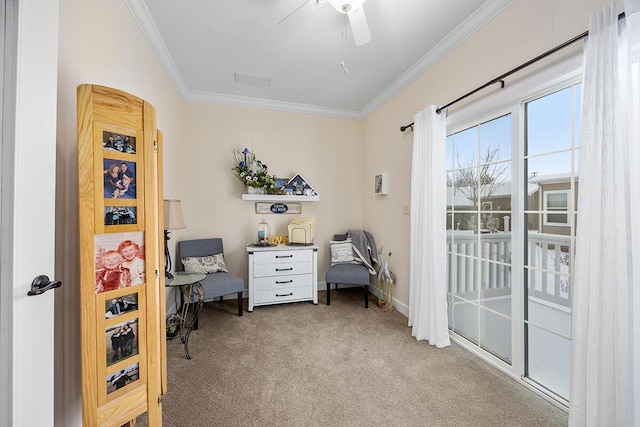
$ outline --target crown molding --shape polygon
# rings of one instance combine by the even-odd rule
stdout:
[[[144,1],[136,0],[124,0],[142,32],[182,99],[238,106],[314,115],[360,121],[367,117],[426,71],[516,0],[488,0],[475,12],[466,19],[433,48],[410,67],[371,101],[360,111],[339,109],[263,99],[189,90],[157,28]]]
[[[257,108],[337,118],[341,118],[359,121],[363,119],[359,111],[337,109],[318,106],[238,96],[190,90],[187,86],[158,30],[144,1],[136,0],[124,0],[135,20],[180,96],[184,100],[205,102],[236,106]]]
[[[188,89],[185,82],[166,45],[161,37],[158,29],[153,20],[145,2],[140,0],[125,0],[125,3],[128,7],[136,22],[142,31],[142,33],[147,40],[156,56],[178,92],[182,98]]]
[[[306,114],[336,118],[340,118],[359,121],[363,119],[360,113],[356,111],[331,108],[311,105],[278,101],[256,98],[212,93],[200,91],[187,90],[181,94],[184,100],[205,102],[235,106],[247,107],[295,113]]]
[[[438,62],[463,42],[500,13],[507,7],[512,4],[515,0],[489,0],[460,24],[434,47],[410,67],[363,108],[360,113],[363,118],[367,117]]]

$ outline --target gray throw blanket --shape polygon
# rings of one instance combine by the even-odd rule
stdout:
[[[348,230],[347,234],[352,240],[353,249],[358,261],[367,267],[369,273],[373,275],[376,274],[375,266],[378,262],[377,255],[377,250],[374,238],[371,233],[363,230]]]

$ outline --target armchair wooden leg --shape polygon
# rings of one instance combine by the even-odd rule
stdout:
[[[330,283],[327,283],[326,292],[326,305],[330,305],[330,295],[331,287]]]
[[[237,296],[238,302],[238,316],[243,316],[243,297],[243,292],[238,292]]]
[[[365,304],[365,308],[368,308],[369,296],[369,287],[368,285],[364,285],[364,292]]]

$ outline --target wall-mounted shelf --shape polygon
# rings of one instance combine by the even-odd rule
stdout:
[[[247,201],[262,201],[285,202],[312,202],[319,201],[319,195],[312,196],[292,195],[281,195],[259,194],[242,194],[242,200]]]

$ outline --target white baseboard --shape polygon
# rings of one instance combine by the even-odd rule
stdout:
[[[171,301],[167,300],[167,304],[166,315],[168,316],[172,314],[177,312],[177,302],[178,294],[176,291]],[[395,298],[393,298],[394,307],[397,311],[403,315],[408,318],[409,309],[408,306],[400,302]],[[378,288],[374,285],[370,285],[369,289],[371,293],[377,297],[378,295]],[[318,291],[326,291],[326,282],[318,282]],[[225,299],[237,299],[236,294],[231,294],[225,297]],[[243,298],[248,298],[248,291],[246,288],[243,293]]]
[[[394,309],[408,318],[409,309],[408,306],[400,302],[395,298],[393,298]],[[378,287],[372,284],[369,287],[369,292],[377,297],[378,295]],[[318,282],[318,291],[326,291],[326,282]]]

